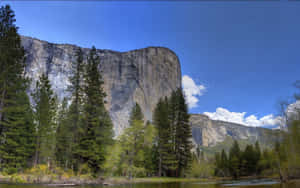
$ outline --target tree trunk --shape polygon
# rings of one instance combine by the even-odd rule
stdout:
[[[159,156],[159,169],[158,176],[161,177],[162,171],[162,166],[161,162],[162,164],[161,156]]]
[[[37,144],[35,154],[34,166],[38,166],[37,165],[39,162],[39,152],[40,146],[39,135],[37,139]]]
[[[4,102],[5,94],[6,93],[5,88],[2,92],[0,102],[0,121],[2,121],[2,113],[3,115],[2,111],[4,106]],[[1,128],[0,126],[0,130],[1,132]]]

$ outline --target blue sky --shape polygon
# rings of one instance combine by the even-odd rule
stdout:
[[[278,102],[291,96],[295,91],[292,85],[295,81],[300,79],[300,3],[285,0],[275,1],[248,1],[230,2],[214,1],[195,1],[186,2],[180,1],[173,2],[169,1],[156,2],[144,1],[121,1],[62,1],[47,2],[27,1],[4,1],[10,4],[15,12],[20,34],[34,37],[56,43],[70,43],[85,47],[90,47],[94,44],[97,48],[124,51],[151,46],[162,46],[170,48],[177,54],[181,62],[182,72],[186,79],[186,89],[193,101],[189,112],[196,113],[205,113],[215,119],[220,119],[247,124],[251,126],[264,126],[268,124],[274,124],[275,117],[278,113]],[[272,123],[262,123],[264,121]]]

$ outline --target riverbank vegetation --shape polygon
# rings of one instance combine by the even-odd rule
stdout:
[[[215,170],[214,172],[216,176],[221,177],[232,177],[236,179],[245,176],[274,176],[277,172],[276,167],[276,163],[277,155],[275,150],[266,149],[262,150],[261,149],[258,142],[255,143],[255,145],[247,145],[244,151],[241,150],[239,145],[236,140],[230,149],[229,154],[228,154],[223,150],[215,155]]]

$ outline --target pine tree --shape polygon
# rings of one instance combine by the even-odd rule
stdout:
[[[240,165],[241,153],[239,145],[237,141],[235,140],[232,147],[230,148],[229,157],[229,169],[231,176],[235,177],[233,178],[238,178],[240,175]]]
[[[215,156],[215,175],[218,176],[224,177],[228,176],[228,170],[229,164],[228,164],[229,162],[227,156],[227,155],[224,149],[223,149],[221,153],[216,153]]]
[[[0,52],[1,50],[0,57],[0,120],[3,120],[3,116],[4,110],[7,104],[8,96],[12,93],[14,93],[17,88],[16,84],[22,79],[22,74],[25,66],[24,61],[24,50],[21,45],[20,37],[17,32],[18,28],[15,25],[15,16],[13,11],[11,10],[9,5],[4,6],[0,7]]]
[[[32,94],[35,106],[35,118],[37,133],[36,147],[35,158],[35,165],[39,164],[48,163],[48,167],[54,159],[55,145],[55,141],[56,121],[57,99],[52,90],[50,82],[46,74],[42,74],[42,75],[37,82],[35,90]]]
[[[5,113],[3,117],[6,119],[3,122],[3,130],[1,136],[0,154],[3,169],[9,173],[16,172],[25,168],[30,165],[30,160],[34,152],[35,146],[35,131],[34,127],[32,110],[30,105],[29,98],[24,90],[13,97],[15,102],[15,103],[5,109]]]
[[[176,154],[178,162],[177,172],[176,176],[181,176],[185,174],[185,171],[189,169],[191,163],[192,157],[191,151],[192,147],[192,138],[191,127],[189,123],[189,117],[187,104],[186,104],[184,95],[181,88],[179,88],[176,92],[178,104],[178,110],[176,113],[177,116],[175,120],[176,122],[175,134],[176,136],[175,142],[176,148]]]
[[[72,142],[70,125],[68,119],[68,113],[67,100],[65,97],[62,102],[62,104],[59,110],[57,123],[56,138],[55,156],[56,162],[60,167],[69,168],[70,164],[72,158],[71,147],[70,148]]]
[[[256,174],[260,174],[261,170],[260,165],[259,167],[259,162],[261,159],[261,151],[260,146],[258,141],[256,141],[255,146],[255,162],[256,170]]]
[[[176,157],[174,154],[174,145],[172,141],[172,134],[169,119],[168,99],[166,98],[164,99],[160,99],[157,105],[156,106],[154,113],[154,123],[156,127],[158,134],[157,142],[158,148],[158,176],[165,176],[169,175],[170,171],[174,171],[176,168]]]
[[[136,103],[132,109],[129,120],[129,125],[131,125],[135,119],[136,120],[144,121],[144,116],[140,107],[138,103]]]
[[[222,174],[224,177],[228,175],[228,160],[227,155],[224,149],[223,149],[221,153],[221,164],[220,169],[222,170]]]
[[[68,89],[71,93],[72,94],[71,99],[71,103],[67,114],[68,118],[70,142],[68,143],[68,147],[72,148],[71,149],[71,157],[69,165],[70,165],[69,168],[72,168],[76,173],[78,170],[78,166],[79,162],[78,155],[76,155],[80,138],[80,132],[83,128],[82,124],[83,98],[83,86],[84,62],[83,53],[81,49],[79,48],[76,52],[76,60],[72,65],[72,70],[73,74],[69,79],[71,84],[69,88]]]
[[[256,169],[256,162],[257,164],[256,157],[256,153],[252,145],[247,145],[243,154],[241,157],[241,163],[242,161],[241,168],[241,175],[253,175],[255,173]]]
[[[179,167],[181,162],[184,162],[179,158],[181,157],[180,153],[180,149],[184,149],[180,147],[181,143],[180,131],[183,131],[182,126],[181,128],[180,123],[178,117],[180,109],[179,94],[177,91],[173,91],[167,101],[169,129],[170,129],[169,136],[170,134],[169,148],[170,146],[169,153],[169,176],[179,176]]]
[[[0,143],[1,141],[0,150],[0,154],[1,168],[9,173],[13,173],[24,168],[30,164],[29,159],[31,158],[34,147],[34,136],[35,136],[32,112],[28,96],[27,97],[26,90],[28,87],[28,80],[24,78],[25,61],[24,54],[24,50],[21,44],[20,37],[17,32],[18,28],[14,25],[15,19],[15,15],[8,5],[0,7],[0,86]]]
[[[192,144],[191,139],[192,141],[191,127],[189,124],[189,117],[187,104],[186,104],[184,95],[181,88],[179,88],[171,94],[170,98],[161,99],[158,103],[155,110],[154,115],[154,123],[156,126],[158,133],[158,142],[159,164],[159,175],[172,176],[183,176],[189,168],[192,161],[192,153],[191,155]]]
[[[217,152],[214,157],[215,157],[214,161],[215,159],[215,167],[216,165],[214,175],[217,176],[221,176],[221,172],[222,174],[221,169],[221,157],[219,152]]]
[[[101,170],[102,165],[104,162],[107,151],[107,146],[112,143],[112,138],[113,134],[112,129],[112,123],[109,115],[105,108],[104,103],[104,98],[106,95],[102,88],[103,84],[102,78],[98,68],[100,61],[99,57],[96,53],[96,49],[93,47],[91,50],[87,61],[86,70],[84,77],[85,83],[84,90],[85,100],[84,98],[83,117],[83,130],[79,143],[77,153],[82,163],[86,163],[93,172],[95,174]]]

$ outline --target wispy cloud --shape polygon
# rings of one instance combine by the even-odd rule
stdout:
[[[197,85],[192,78],[187,75],[184,75],[182,78],[182,82],[183,90],[186,96],[187,103],[189,107],[190,108],[194,108],[198,106],[198,104],[197,104],[199,100],[198,97],[202,96],[206,89],[204,85]]]

